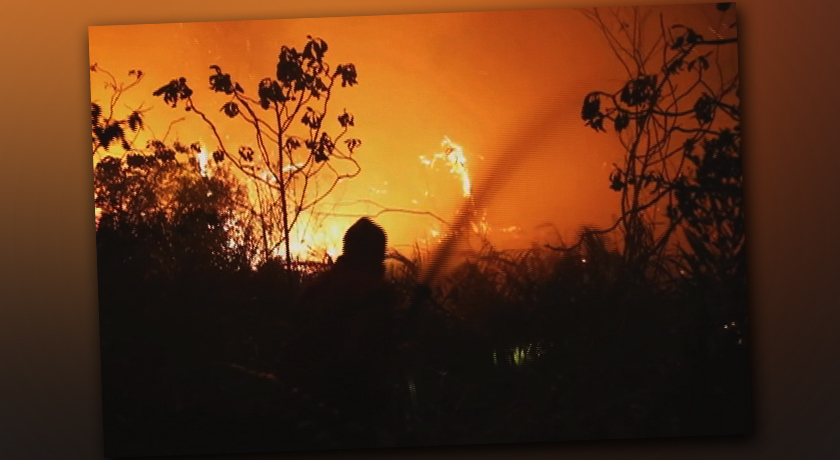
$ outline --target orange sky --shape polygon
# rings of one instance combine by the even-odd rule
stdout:
[[[621,162],[622,149],[613,133],[595,133],[580,120],[581,102],[589,90],[616,90],[627,76],[598,29],[577,10],[540,10],[532,11],[444,14],[90,27],[90,60],[119,76],[131,69],[143,69],[145,81],[122,100],[128,107],[153,106],[146,119],[155,134],[161,137],[171,119],[187,115],[187,121],[177,125],[172,135],[188,143],[200,138],[211,152],[216,147],[206,127],[181,109],[171,109],[150,93],[173,78],[184,76],[195,91],[194,103],[215,119],[232,146],[254,142],[249,124],[230,122],[217,110],[225,100],[208,91],[209,65],[218,64],[253,96],[260,78],[273,76],[281,44],[302,49],[308,34],[324,39],[330,47],[325,59],[333,65],[352,62],[357,66],[359,85],[334,91],[331,101],[331,120],[345,108],[355,116],[356,128],[349,134],[364,141],[356,156],[363,170],[360,176],[343,184],[335,193],[336,200],[373,199],[386,206],[431,211],[449,220],[462,200],[460,182],[444,168],[432,171],[421,163],[418,156],[439,153],[444,135],[463,147],[474,183],[499,154],[511,161],[524,162],[499,191],[487,210],[487,220],[495,230],[515,225],[527,231],[543,223],[555,224],[567,239],[583,224],[606,225],[618,208],[618,195],[607,187],[612,162]],[[518,151],[501,152],[501,145],[524,130],[523,122],[533,112],[560,109],[547,143],[518,146]],[[426,235],[435,222],[427,217],[388,213],[376,219],[387,229],[392,244],[400,247]],[[664,7],[666,18],[703,28],[718,22],[713,5]],[[101,77],[92,73],[92,100],[105,100]],[[369,213],[374,208],[350,207],[347,212]],[[346,218],[335,222],[345,227]]]

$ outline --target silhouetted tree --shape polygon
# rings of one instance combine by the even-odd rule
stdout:
[[[667,28],[663,15],[659,14],[659,33],[651,47],[644,47],[643,34],[646,15],[642,10],[595,10],[585,13],[602,30],[610,46],[627,71],[627,81],[615,91],[594,91],[585,96],[581,113],[586,125],[597,131],[615,130],[625,154],[610,176],[610,187],[621,194],[621,214],[613,225],[598,232],[610,232],[617,229],[623,233],[623,260],[627,271],[648,279],[672,281],[675,308],[669,308],[670,328],[679,331],[683,349],[683,421],[686,432],[743,432],[749,427],[749,363],[744,340],[746,333],[746,269],[740,112],[739,69],[722,65],[722,59],[736,60],[737,28],[731,3],[717,3],[718,24],[709,26],[710,38],[685,24],[674,24]]]
[[[648,15],[636,7],[626,18],[619,9],[596,9],[585,13],[603,32],[611,48],[626,70],[628,79],[619,89],[611,91],[594,91],[585,96],[581,115],[587,126],[597,131],[615,130],[625,152],[621,163],[615,165],[609,179],[611,188],[621,194],[621,214],[614,224],[603,231],[621,230],[624,236],[624,256],[626,261],[643,266],[659,263],[673,236],[683,230],[689,249],[681,251],[692,274],[716,272],[730,275],[743,268],[743,239],[742,180],[740,146],[740,88],[738,68],[728,68],[719,61],[726,52],[733,58],[737,39],[731,4],[718,4],[720,16],[717,27],[709,27],[715,37],[708,38],[682,23],[666,27],[664,16],[659,15],[659,34],[651,46],[645,48],[643,40]]]
[[[92,133],[92,149],[94,155],[101,150],[109,151],[110,147],[117,143],[125,150],[132,150],[133,139],[128,138],[129,133],[136,133],[143,129],[144,125],[143,116],[146,111],[141,107],[131,111],[126,117],[121,118],[114,112],[118,102],[125,92],[139,84],[143,77],[143,72],[139,70],[129,70],[128,75],[134,80],[126,84],[117,80],[113,74],[94,63],[90,67],[90,71],[103,73],[108,77],[104,84],[106,89],[110,89],[110,97],[108,103],[104,106],[97,102],[91,101]]]
[[[141,259],[146,262],[138,265],[138,276],[164,278],[170,278],[178,273],[199,273],[211,270],[230,272],[249,268],[249,242],[248,226],[239,223],[246,215],[242,211],[243,192],[232,177],[220,169],[211,177],[202,176],[196,168],[180,164],[173,158],[163,160],[160,156],[131,153],[120,159],[109,155],[98,163],[94,170],[95,204],[100,210],[97,232],[100,261],[135,264]]]
[[[265,257],[270,257],[277,244],[284,244],[286,263],[291,263],[290,233],[306,211],[312,209],[330,193],[341,180],[355,177],[361,170],[353,156],[354,150],[361,145],[361,140],[352,138],[344,139],[354,122],[353,115],[344,110],[336,117],[339,133],[331,135],[326,121],[331,97],[338,83],[343,88],[358,83],[354,64],[340,64],[333,68],[324,60],[329,46],[323,39],[309,37],[302,51],[284,45],[279,53],[275,76],[261,79],[254,95],[248,95],[243,87],[217,65],[210,66],[209,89],[230,97],[219,109],[229,118],[241,119],[253,128],[254,146],[242,145],[234,153],[220,134],[216,123],[197,105],[194,95],[185,78],[174,79],[153,93],[175,108],[182,101],[186,110],[199,116],[211,129],[218,146],[212,156],[217,162],[228,161],[251,181],[256,190]],[[318,190],[317,178],[331,174],[332,179],[324,189]],[[340,163],[348,163],[350,171],[342,171]],[[273,233],[279,226],[281,239],[274,238]],[[299,126],[303,124],[302,135],[295,134]]]
[[[94,165],[94,200],[97,211],[97,244],[109,246],[99,253],[102,263],[133,247],[139,250],[132,257],[146,257],[151,265],[143,266],[144,276],[161,275],[162,271],[173,272],[184,266],[191,266],[195,269],[237,270],[253,262],[252,225],[253,214],[244,190],[226,167],[210,160],[198,142],[187,145],[177,141],[167,143],[163,140],[153,138],[140,147],[137,142],[138,133],[146,128],[143,119],[147,109],[129,109],[129,113],[121,118],[116,109],[118,101],[142,80],[144,73],[139,70],[129,70],[130,84],[120,82],[114,75],[97,64],[92,64],[90,72],[107,75],[105,86],[110,95],[105,111],[96,101],[92,101],[92,130],[94,155],[99,154]]]

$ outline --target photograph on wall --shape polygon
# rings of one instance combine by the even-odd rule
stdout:
[[[95,26],[89,28],[93,173],[105,455],[110,457],[495,444],[749,434],[752,428],[737,26],[734,3]]]

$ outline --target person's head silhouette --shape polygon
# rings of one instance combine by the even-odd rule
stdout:
[[[355,222],[346,232],[343,241],[343,255],[338,259],[345,263],[363,269],[373,271],[377,273],[384,273],[384,264],[387,242],[387,236],[383,229],[368,218],[364,217]]]

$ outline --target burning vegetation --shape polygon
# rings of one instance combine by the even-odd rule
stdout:
[[[631,9],[587,12],[629,72],[624,85],[581,95],[580,128],[615,134],[622,154],[611,174],[597,179],[616,192],[621,210],[609,227],[582,228],[571,242],[536,238],[521,221],[496,223],[491,203],[513,168],[499,159],[475,177],[477,155],[444,135],[440,152],[412,157],[418,173],[433,175],[437,184],[457,184],[455,212],[439,215],[418,198],[434,195],[430,189],[420,190],[411,205],[383,204],[402,177],[366,186],[366,195],[340,197],[343,183],[358,181],[366,161],[353,114],[333,105],[338,93],[365,83],[353,63],[331,65],[326,41],[309,35],[302,49],[282,46],[274,73],[249,89],[215,63],[209,67],[209,98],[184,78],[173,78],[152,94],[210,131],[209,141],[186,143],[148,133],[146,108],[121,112],[123,96],[147,75],[131,70],[127,85],[95,63],[90,76],[106,80],[108,102],[92,101],[92,131],[106,455],[185,454],[354,447],[428,445],[746,433],[750,428],[750,412],[738,74],[711,68],[737,39],[732,9],[719,5],[720,22],[711,40],[683,25],[662,26],[653,48],[641,50],[642,40],[620,41],[642,32],[643,17],[631,12],[620,29],[608,19]],[[537,115],[501,150],[506,154],[539,144],[565,107]],[[425,219],[413,246],[399,250],[388,240],[393,231],[379,222],[384,214]],[[244,125],[252,142],[237,146],[226,133]]]

